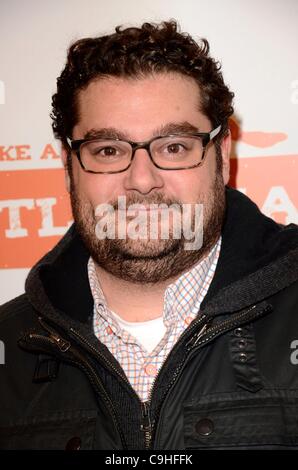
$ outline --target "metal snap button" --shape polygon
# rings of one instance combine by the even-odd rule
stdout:
[[[81,446],[81,438],[76,436],[74,437],[72,437],[67,443],[65,447],[65,450],[80,450]]]
[[[197,433],[201,436],[208,436],[212,434],[214,429],[214,425],[213,421],[208,418],[204,418],[197,422],[195,428]]]
[[[237,328],[234,330],[234,334],[238,337],[242,337],[244,334],[243,328]]]
[[[241,353],[240,352],[239,357],[240,362],[245,363],[247,360],[248,359],[247,354],[243,353]]]
[[[244,349],[247,345],[247,341],[244,339],[240,339],[237,344],[239,349]]]

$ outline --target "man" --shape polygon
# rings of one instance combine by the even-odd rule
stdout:
[[[180,33],[174,21],[157,25],[146,23],[139,28],[116,29],[110,36],[78,40],[69,50],[66,66],[58,80],[57,92],[53,97],[53,127],[55,135],[62,143],[67,188],[71,198],[74,224],[56,247],[31,270],[26,282],[26,293],[3,306],[0,315],[1,338],[6,346],[6,362],[1,371],[0,391],[3,405],[0,420],[0,447],[22,449],[143,449],[298,448],[298,379],[293,347],[298,336],[298,231],[296,225],[282,226],[264,216],[246,196],[228,187],[230,142],[228,119],[232,112],[232,94],[224,82],[218,63],[211,59],[207,40],[197,44],[189,35]],[[200,234],[202,228],[203,239],[197,247],[185,245]],[[179,230],[179,220],[188,223],[188,230]],[[196,209],[201,207],[203,223],[199,224]],[[167,223],[168,216],[168,236],[160,236]],[[142,232],[143,236],[137,236],[137,224]]]

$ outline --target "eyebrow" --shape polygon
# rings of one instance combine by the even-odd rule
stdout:
[[[160,136],[164,136],[172,134],[195,133],[200,132],[199,128],[193,125],[187,121],[181,122],[172,122],[162,125],[157,128],[153,130],[152,138]],[[119,130],[113,127],[108,127],[106,128],[93,128],[84,134],[84,139],[89,139],[106,138],[126,140],[131,140],[128,133]]]

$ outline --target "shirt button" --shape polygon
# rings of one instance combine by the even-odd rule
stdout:
[[[109,335],[113,333],[112,329],[109,325],[106,329],[106,333]]]
[[[150,364],[146,365],[145,369],[145,373],[150,376],[155,376],[157,373],[157,369],[154,365]]]
[[[185,318],[185,322],[188,326],[193,320],[194,319],[190,316],[189,316]]]
[[[212,421],[210,419],[206,418],[204,418],[197,422],[195,426],[196,432],[201,436],[207,437],[208,436],[212,433],[214,429],[214,425]]]

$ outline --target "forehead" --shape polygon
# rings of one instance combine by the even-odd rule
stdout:
[[[199,87],[193,78],[174,73],[163,73],[140,78],[126,78],[110,77],[93,80],[82,90],[77,94],[77,102],[78,120],[74,130],[78,129],[85,134],[91,128],[112,126],[127,133],[131,130],[132,134],[137,134],[144,137],[150,134],[150,130],[168,122],[175,122],[188,121],[199,127],[208,126],[209,121],[201,111],[201,100]]]

